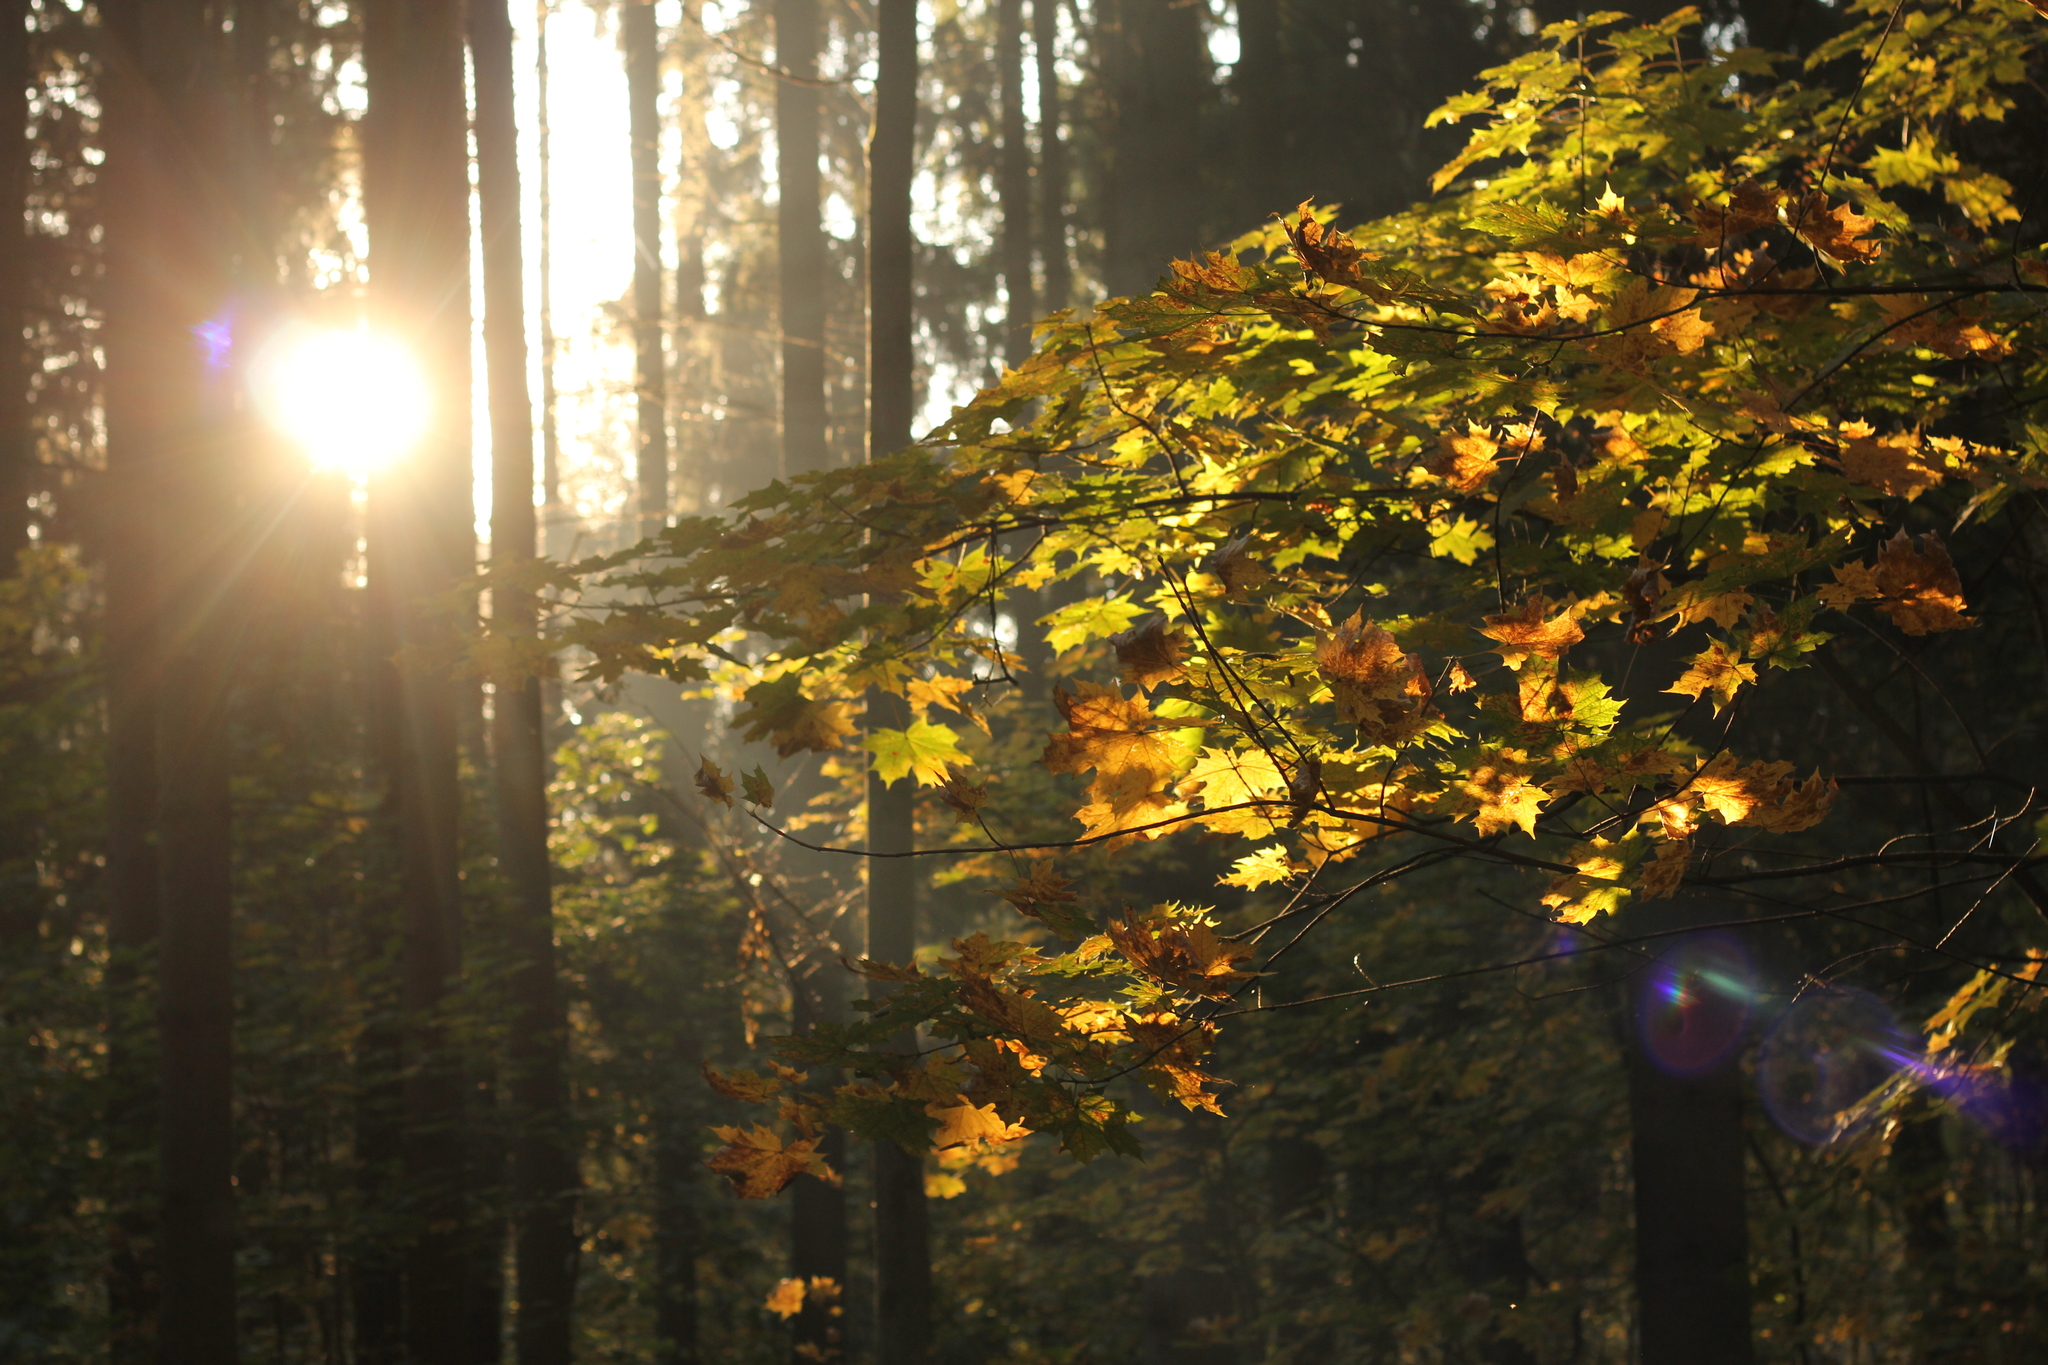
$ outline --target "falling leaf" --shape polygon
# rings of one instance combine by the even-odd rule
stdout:
[[[744,775],[742,781],[742,789],[746,800],[755,805],[765,808],[772,807],[775,793],[773,784],[758,764],[753,771]]]
[[[1573,645],[1583,640],[1584,634],[1569,608],[1553,617],[1546,615],[1551,605],[1542,595],[1527,598],[1520,607],[1511,612],[1487,617],[1480,633],[1500,643],[1497,651],[1510,668],[1520,670],[1531,655],[1546,660],[1555,660]]]
[[[841,1180],[816,1149],[821,1137],[804,1138],[785,1146],[780,1136],[758,1123],[749,1132],[725,1125],[712,1130],[726,1145],[705,1162],[708,1168],[729,1178],[737,1194],[744,1199],[763,1199],[772,1197],[801,1175],[810,1174],[836,1186]]]
[[[1188,640],[1180,630],[1169,630],[1163,616],[1153,615],[1141,624],[1111,637],[1124,680],[1134,686],[1148,690],[1156,685],[1176,681],[1185,675],[1182,666]]]
[[[707,757],[700,756],[700,768],[694,777],[695,786],[703,796],[730,807],[735,786],[731,779]]]
[[[1716,715],[1731,703],[1742,684],[1757,682],[1755,665],[1743,662],[1740,650],[1720,641],[1715,641],[1689,661],[1687,669],[1666,692],[1699,700],[1708,692],[1714,693]]]
[[[1447,691],[1455,694],[1471,690],[1477,686],[1476,681],[1459,660],[1452,660],[1449,665],[1445,686]]]
[[[874,755],[874,769],[884,783],[891,784],[911,774],[920,786],[940,786],[948,780],[950,765],[969,766],[970,757],[958,748],[958,734],[947,727],[917,720],[904,730],[876,729],[863,739],[862,746]]]

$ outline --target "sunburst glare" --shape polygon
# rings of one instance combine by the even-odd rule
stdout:
[[[264,348],[250,375],[254,398],[265,419],[300,447],[315,468],[337,470],[360,481],[410,452],[424,433],[431,411],[431,395],[417,359],[402,343],[369,330],[298,326],[283,331]]]

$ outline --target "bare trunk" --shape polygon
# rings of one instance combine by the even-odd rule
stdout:
[[[567,1021],[556,974],[541,685],[536,675],[505,675],[497,678],[492,733],[500,863],[511,900],[509,921],[516,958],[511,984],[514,1011],[508,1048],[512,1110],[512,1197],[518,1311],[515,1346],[519,1365],[568,1365],[577,1245],[574,1224],[575,1168],[566,1083]],[[474,0],[470,13],[475,88],[478,183],[482,228],[486,366],[492,428],[492,567],[507,570],[533,561],[537,552],[531,412],[527,384],[511,23],[503,0]],[[514,637],[531,636],[538,628],[538,605],[530,595],[499,587],[491,594],[494,623]]]
[[[199,5],[130,2],[108,9],[106,101],[109,278],[108,395],[110,466],[116,477],[116,532],[140,532],[142,546],[115,546],[110,571],[110,627],[123,677],[115,689],[115,938],[134,945],[161,931],[159,1012],[159,1316],[154,1337],[158,1362],[233,1362],[235,1355],[231,1087],[230,863],[222,634],[227,489],[221,481],[224,341],[203,328],[225,297],[216,221],[204,190],[214,111],[204,103],[206,49]],[[117,1351],[130,1358],[143,1353],[126,1324],[116,1327]],[[157,628],[178,645],[167,660],[149,646]],[[160,679],[154,697],[131,689],[141,675]],[[153,838],[153,860],[121,845]],[[156,796],[155,819],[139,800],[145,789]],[[155,886],[140,880],[152,861]],[[141,751],[151,738],[162,758]],[[147,723],[135,708],[154,708]]]
[[[552,143],[550,113],[550,76],[547,29],[551,11],[550,0],[540,0],[536,7],[537,144],[536,161],[538,176],[538,321],[540,352],[542,463],[541,487],[544,505],[553,509],[561,499],[555,367],[557,344],[552,315]]]
[[[648,0],[630,0],[621,10],[621,37],[628,88],[632,183],[632,221],[635,249],[633,288],[636,368],[639,510],[642,536],[655,534],[666,525],[670,509],[665,363],[663,352],[662,271],[660,228],[661,175],[659,165],[660,133],[658,105],[660,48],[654,5]]]
[[[1057,56],[1058,26],[1058,0],[1033,0],[1032,16],[1038,88],[1038,122],[1040,142],[1040,165],[1038,181],[1038,251],[1044,275],[1043,309],[1051,313],[1071,303],[1072,281],[1068,242],[1067,205],[1069,174],[1061,123],[1062,116]]]
[[[467,1365],[470,1337],[462,1308],[469,1296],[463,1070],[440,1015],[459,972],[459,792],[457,760],[461,691],[450,671],[455,631],[440,602],[473,561],[469,484],[469,208],[462,8],[455,0],[371,0],[364,13],[364,59],[370,100],[363,127],[365,207],[379,320],[417,346],[436,395],[435,411],[418,449],[377,476],[370,490],[370,603],[383,681],[385,764],[398,847],[401,1003],[405,1021],[404,1150],[408,1222],[405,1261],[405,1339],[409,1365]]]
[[[25,335],[29,324],[30,282],[29,238],[25,214],[31,151],[27,138],[28,88],[33,76],[29,27],[31,9],[25,0],[8,0],[0,6],[0,327],[0,432],[0,577],[14,572],[17,554],[29,544],[29,499],[37,489],[37,455],[29,397],[30,360]]]
[[[915,0],[878,0],[878,71],[869,158],[869,457],[880,458],[910,445],[915,409],[913,333],[913,242],[910,216],[915,150],[917,43]],[[931,1342],[929,1246],[921,1157],[889,1141],[874,1147],[878,1365],[924,1365]],[[880,857],[867,862],[868,954],[882,961],[909,961],[915,944],[915,878],[910,858]],[[914,785],[908,777],[887,785],[871,765],[866,782],[870,848],[880,855],[908,851],[913,839]],[[867,726],[902,727],[902,700],[872,691],[867,700]]]
[[[999,261],[1006,297],[1002,352],[1009,366],[1019,366],[1031,351],[1031,329],[1038,315],[1032,268],[1032,164],[1027,139],[1022,75],[1023,0],[997,0],[996,59],[999,90],[1000,151],[998,190],[1000,213]]]
[[[826,260],[820,213],[820,100],[818,88],[795,80],[778,80],[776,95],[782,385],[782,450],[785,477],[825,469],[829,463],[825,384]],[[815,78],[819,43],[819,6],[817,0],[775,0],[776,62],[781,69],[799,78]]]

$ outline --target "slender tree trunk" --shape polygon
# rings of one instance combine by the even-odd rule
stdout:
[[[1240,168],[1239,181],[1247,200],[1249,222],[1290,208],[1288,177],[1293,173],[1286,98],[1290,79],[1282,55],[1282,13],[1280,0],[1238,0],[1240,55],[1230,79],[1239,113]],[[1305,188],[1293,197],[1296,202],[1311,192]]]
[[[1002,354],[1009,365],[1018,367],[1031,352],[1031,328],[1039,316],[1032,271],[1033,237],[1032,159],[1027,140],[1023,80],[1023,0],[997,0],[996,62],[999,91],[1000,151],[998,187],[1000,213],[999,260],[1006,300]]]
[[[621,11],[621,39],[627,78],[631,146],[632,216],[635,255],[633,281],[640,529],[642,536],[653,535],[666,525],[670,509],[665,363],[663,356],[660,137],[658,100],[660,88],[660,48],[655,10],[652,0],[627,0]]]
[[[1746,1365],[1754,1359],[1747,1239],[1746,1158],[1739,1065],[1733,1057],[1702,1076],[1678,1077],[1658,1069],[1639,1042],[1628,1049],[1628,1099],[1631,1128],[1636,1236],[1635,1264],[1641,1365]],[[1675,928],[1717,917],[1708,902],[1692,900],[1652,905],[1630,920],[1635,931]]]
[[[217,221],[205,193],[211,110],[202,105],[204,40],[198,4],[127,1],[106,11],[107,238],[109,255],[108,438],[116,501],[109,571],[110,621],[116,664],[112,853],[115,933],[124,950],[162,929],[159,1008],[160,1316],[154,1341],[159,1362],[225,1362],[235,1359],[232,1179],[230,899],[220,586],[225,488],[217,481],[222,450],[216,402],[226,339],[202,327],[224,297]],[[148,632],[168,610],[164,638],[178,642],[168,661],[160,660]],[[131,1322],[116,1328],[117,1351],[131,1359],[142,1353]],[[141,690],[141,677],[161,676],[155,695]],[[161,830],[154,860],[139,849]],[[155,818],[141,800],[146,791],[156,796]],[[152,861],[155,886],[142,882]]]
[[[1068,242],[1067,200],[1069,189],[1069,172],[1062,130],[1062,114],[1058,64],[1058,0],[1032,0],[1032,16],[1038,88],[1038,123],[1040,143],[1037,228],[1039,235],[1038,252],[1044,275],[1043,309],[1049,313],[1068,306],[1071,301],[1072,281]]]
[[[807,1285],[802,1308],[793,1324],[792,1365],[822,1365],[845,1358],[845,1290],[850,1249],[847,1204],[844,1186],[805,1175],[796,1181],[792,1190],[790,1275]],[[836,1022],[844,1010],[840,983],[829,960],[819,965],[810,981],[794,982],[799,1033],[819,1022]],[[844,1171],[847,1148],[845,1131],[832,1128],[826,1134],[819,1150],[834,1171]],[[829,1085],[837,1076],[816,1076],[812,1084]]]
[[[394,794],[401,941],[400,1000],[406,1025],[404,1162],[409,1225],[405,1256],[405,1340],[409,1365],[465,1365],[471,1343],[465,1315],[472,1241],[466,1229],[463,1068],[439,1014],[459,972],[460,914],[458,740],[461,690],[448,670],[455,629],[439,602],[473,561],[469,483],[469,211],[463,15],[457,0],[369,0],[364,12],[364,60],[370,100],[363,125],[365,217],[370,236],[375,308],[383,324],[412,341],[428,369],[437,401],[418,449],[380,473],[370,487],[370,587],[390,745],[382,760]]]
[[[825,383],[826,259],[820,212],[820,100],[818,87],[787,79],[777,81],[776,110],[782,383],[782,451],[784,476],[823,470],[829,463]],[[820,19],[818,0],[774,0],[776,64],[794,77],[816,78]]]
[[[658,1100],[655,1116],[654,1150],[656,1283],[654,1298],[656,1338],[655,1365],[698,1365],[700,1358],[697,1261],[703,1237],[695,1190],[701,1157],[696,1153],[703,1129],[671,1086]],[[694,1047],[683,1050],[698,1055],[679,1058],[686,1066],[701,1058],[701,1051]]]
[[[557,340],[552,317],[552,162],[548,23],[552,13],[550,0],[540,0],[536,7],[537,146],[536,163],[538,178],[538,322],[540,350],[542,461],[541,487],[544,505],[552,510],[559,504],[561,497],[556,381]]]
[[[512,1184],[518,1313],[516,1341],[518,1365],[569,1365],[576,1246],[573,1199],[576,1184],[566,1081],[567,1021],[556,974],[540,678],[522,672],[497,679],[492,726],[500,863],[509,891],[515,964],[511,984],[514,1011],[508,1048],[513,1109]],[[470,13],[476,107],[478,186],[482,222],[485,346],[492,435],[491,554],[495,570],[514,569],[536,558],[532,414],[528,398],[511,22],[503,0],[473,0]],[[491,596],[494,621],[515,638],[532,636],[538,629],[538,603],[528,594],[497,587]]]
[[[915,154],[917,43],[915,0],[879,0],[875,110],[869,150],[869,458],[882,457],[910,445],[915,411],[913,332],[913,241],[910,216]],[[878,1365],[923,1365],[931,1348],[930,1268],[922,1157],[888,1141],[874,1145]],[[882,961],[909,962],[915,947],[915,884],[912,859],[883,857],[867,860],[868,954]],[[913,845],[914,785],[907,777],[890,786],[871,765],[866,781],[870,848],[881,854],[905,852]],[[900,728],[905,722],[901,699],[873,691],[867,698],[867,725]]]
[[[0,335],[0,577],[13,573],[19,552],[29,544],[29,498],[35,493],[37,457],[29,395],[30,361],[26,339],[31,298],[31,243],[26,216],[31,150],[27,136],[28,88],[32,79],[31,10],[26,0],[0,2],[0,215]]]

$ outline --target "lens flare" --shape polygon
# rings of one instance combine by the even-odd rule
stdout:
[[[1638,1014],[1638,1040],[1652,1063],[1672,1075],[1689,1076],[1707,1072],[1730,1057],[1741,1044],[1755,990],[1754,972],[1747,954],[1737,942],[1720,935],[1703,935],[1678,942],[1653,966],[1643,985]]]
[[[1901,1070],[1918,1070],[1918,1051],[1883,1003],[1869,993],[1848,987],[1810,992],[1793,1005],[1762,1045],[1758,1066],[1758,1086],[1766,1110],[1781,1129],[1803,1142],[1824,1143],[1851,1133],[1868,1120],[1860,1104]]]
[[[424,434],[431,413],[432,399],[417,360],[401,343],[365,329],[342,330],[301,326],[285,329],[266,346],[252,367],[251,382],[255,402],[267,421],[301,447],[314,467],[341,471],[361,480],[409,452]]]

